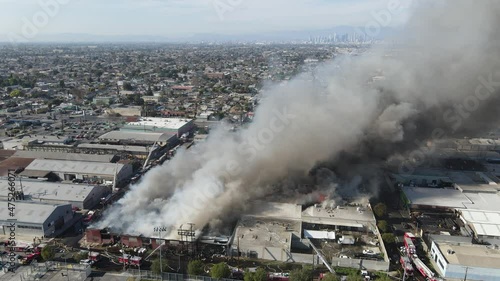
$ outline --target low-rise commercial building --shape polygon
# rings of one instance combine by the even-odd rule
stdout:
[[[28,176],[31,174],[48,173],[56,174],[61,180],[68,181],[76,179],[97,183],[106,183],[113,184],[116,180],[116,185],[132,177],[133,171],[132,166],[128,164],[114,163],[104,163],[81,161],[68,161],[58,160],[36,159],[32,162],[31,162],[21,174]]]
[[[74,207],[82,209],[92,209],[101,202],[101,199],[111,193],[111,189],[105,186],[78,184],[68,184],[51,182],[35,181],[23,180],[16,183],[16,191],[22,192],[19,197],[18,202],[27,202],[31,201],[55,204],[70,204]],[[8,189],[9,185],[7,179],[0,179],[0,200],[7,200],[9,192]]]
[[[60,205],[48,204],[37,202],[19,201],[15,203],[15,208],[9,210],[8,205],[8,201],[0,201],[0,235],[9,235],[12,219],[16,219],[16,227],[15,234],[19,235],[35,237],[53,237],[59,235],[70,227],[74,222],[74,214],[72,210],[72,206],[69,204]]]
[[[430,255],[435,264],[437,269],[441,276],[447,279],[460,280],[474,280],[493,281],[500,280],[500,250],[496,247],[463,243],[455,243],[437,242],[433,241],[431,247]]]
[[[120,129],[123,131],[131,131],[154,132],[173,133],[180,137],[184,134],[191,132],[194,128],[194,120],[191,119],[173,118],[144,117],[135,122],[130,122],[126,124]]]

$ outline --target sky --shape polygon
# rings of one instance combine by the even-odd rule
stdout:
[[[363,26],[375,19],[374,13],[387,12],[390,5],[401,5],[400,12],[392,13],[387,25],[394,26],[406,21],[410,0],[0,0],[0,34],[16,33],[21,34],[26,31],[28,25],[33,24],[36,34],[81,33],[101,35],[154,35],[172,37],[183,37],[196,34],[252,34],[266,32],[326,29],[342,25]]]

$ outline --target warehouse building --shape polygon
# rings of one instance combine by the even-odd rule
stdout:
[[[0,201],[0,235],[7,236],[12,232],[9,228],[12,222],[11,219],[16,219],[16,228],[15,232],[18,236],[43,237],[53,237],[62,233],[70,227],[76,222],[71,204],[60,205],[48,204],[37,202],[19,201],[15,203],[15,208],[10,210],[8,208],[8,201]]]
[[[107,144],[138,145],[151,146],[155,144],[162,146],[170,145],[171,146],[175,145],[178,141],[177,135],[175,133],[161,132],[151,132],[129,131],[112,131],[98,137],[99,142],[103,144]]]
[[[430,254],[433,261],[437,266],[436,267],[441,276],[447,279],[460,280],[474,280],[493,281],[500,280],[500,250],[496,247],[463,243],[440,242],[432,241],[431,250]]]
[[[23,158],[42,159],[56,160],[79,161],[97,162],[108,163],[113,163],[117,161],[119,157],[114,154],[92,154],[72,153],[54,152],[40,151],[22,150],[18,150],[13,153],[13,157]]]
[[[130,122],[126,124],[121,129],[121,131],[131,131],[154,132],[158,132],[176,134],[178,138],[187,133],[190,133],[194,128],[194,120],[190,119],[169,118],[145,117],[140,119],[136,122]]]
[[[41,159],[36,159],[28,165],[21,175],[29,177],[33,174],[40,178],[43,173],[52,173],[58,176],[60,180],[69,181],[77,179],[94,183],[113,184],[116,180],[116,184],[120,184],[128,179],[132,176],[133,172],[132,166],[128,164],[114,163],[103,163],[83,161],[68,161]]]
[[[31,201],[55,204],[70,204],[74,207],[82,209],[92,209],[101,202],[101,198],[105,197],[111,193],[111,188],[104,186],[97,186],[78,184],[68,184],[49,182],[24,180],[21,182],[16,182],[16,191],[22,192],[21,200],[17,201]],[[7,200],[9,192],[8,189],[9,185],[7,179],[0,179],[0,200]]]
[[[364,206],[343,206],[331,208],[317,204],[302,211],[302,205],[281,203],[259,202],[258,206],[240,219],[232,236],[229,241],[230,245],[229,254],[233,256],[239,256],[284,262],[321,263],[322,258],[315,249],[322,252],[325,260],[329,265],[359,268],[361,264],[363,268],[373,270],[388,270],[389,262],[385,248],[376,227],[376,221],[371,208]],[[372,241],[374,245],[365,248],[380,254],[378,259],[367,260],[363,257],[337,260],[338,254],[331,248],[336,247],[343,248],[344,252],[363,252],[363,247],[358,245],[345,245],[339,246],[341,237],[346,237],[355,235],[361,239]],[[328,249],[329,259],[325,258],[325,249]],[[327,243],[331,243],[327,247],[323,248]]]
[[[473,233],[475,238],[480,242],[484,243],[488,243],[492,245],[500,245],[500,212],[477,210],[463,209],[459,211],[460,215],[460,218],[465,225],[469,226]]]
[[[111,144],[89,143],[82,143],[77,146],[78,151],[85,151],[95,153],[99,152],[106,153],[112,153],[133,155],[134,157],[141,158],[146,158],[149,154],[152,146],[145,146],[126,144],[121,145]]]

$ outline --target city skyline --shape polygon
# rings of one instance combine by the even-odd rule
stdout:
[[[330,29],[340,26],[357,26],[363,28],[374,23],[382,27],[399,27],[408,17],[411,1],[369,1],[365,0],[347,1],[301,0],[290,3],[281,0],[268,3],[263,1],[205,0],[171,1],[149,0],[144,1],[132,0],[121,1],[113,0],[103,3],[93,0],[86,1],[76,0],[46,0],[42,1],[28,0],[15,1],[9,0],[0,0],[2,24],[0,28],[0,40],[5,41],[6,37],[21,37],[27,41],[37,41],[50,36],[50,40],[67,39],[60,34],[82,34],[96,36],[105,41],[121,36],[131,36],[177,40],[188,40],[194,37],[210,38],[210,36],[240,36],[264,33],[303,32]]]

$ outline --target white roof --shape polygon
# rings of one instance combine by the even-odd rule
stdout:
[[[303,222],[318,224],[332,225],[336,225],[360,228],[371,225],[375,225],[376,222],[373,213],[370,208],[364,207],[345,206],[341,206],[334,208],[326,208],[319,206],[311,206],[302,212],[302,218]]]
[[[10,219],[17,219],[18,222],[33,223],[44,223],[53,212],[60,206],[67,206],[68,209],[71,210],[71,205],[69,204],[64,205],[48,204],[37,202],[23,201],[19,201],[15,202],[15,207],[14,212],[15,216],[11,217],[9,212],[8,207],[7,201],[0,201],[0,221],[4,221],[4,222]]]
[[[320,239],[324,239],[335,240],[335,232],[323,231],[308,230],[304,230],[304,236],[305,238]]]
[[[154,126],[158,128],[173,129],[178,129],[182,127],[191,121],[193,121],[191,119],[181,118],[162,118],[146,117],[141,119],[136,122],[131,122],[126,125],[135,126],[149,126],[153,127]]]
[[[404,193],[410,202],[414,205],[429,206],[433,206],[451,208],[465,208],[465,205],[473,203],[472,201],[461,192],[455,189],[430,188],[414,187],[403,187],[402,189]]]
[[[75,173],[91,175],[113,175],[118,174],[125,165],[118,163],[103,163],[95,162],[73,161],[54,160],[40,159],[36,159],[28,165],[25,170],[44,171],[52,172]]]
[[[494,236],[500,236],[500,212],[496,212],[480,210],[461,210],[462,216],[464,220],[465,220],[473,226],[477,235]]]
[[[74,184],[65,184],[50,182],[30,181],[22,180],[22,188],[25,195],[31,196],[32,199],[59,200],[64,201],[83,202],[97,187],[83,184],[78,185]],[[7,197],[9,185],[7,179],[0,179],[0,197]],[[20,191],[20,186],[18,182],[16,185],[16,190]]]

